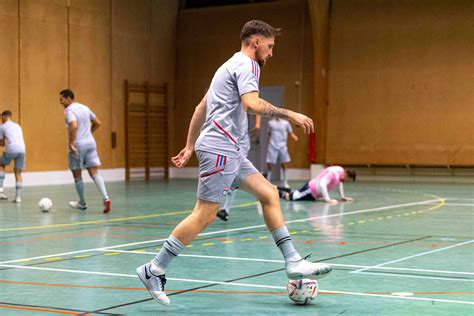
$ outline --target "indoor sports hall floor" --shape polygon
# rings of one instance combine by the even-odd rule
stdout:
[[[85,212],[68,210],[67,201],[76,197],[73,185],[42,187],[25,187],[22,206],[3,201],[0,205],[0,315],[83,314],[126,315],[187,314],[357,315],[474,315],[474,219],[474,184],[441,184],[361,182],[346,186],[346,194],[355,198],[354,202],[329,207],[321,202],[282,202],[283,211],[297,249],[303,254],[312,254],[310,260],[331,263],[335,269],[328,277],[319,281],[320,294],[310,306],[295,306],[286,295],[286,280],[280,253],[265,228],[257,204],[248,194],[239,192],[229,223],[218,219],[173,262],[168,272],[166,287],[172,301],[170,307],[162,306],[152,301],[135,274],[135,268],[153,257],[176,223],[189,214],[194,203],[196,182],[191,180],[172,180],[150,183],[109,183],[108,188],[113,201],[113,212],[109,215],[102,215],[99,196],[93,184],[85,186],[90,209]],[[54,211],[42,214],[37,207],[38,200],[45,195],[54,201]],[[13,189],[5,189],[10,196]],[[302,182],[292,182],[297,187]]]

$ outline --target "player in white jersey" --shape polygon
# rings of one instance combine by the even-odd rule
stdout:
[[[291,160],[288,150],[287,142],[288,140],[288,135],[290,135],[294,141],[298,141],[298,137],[293,131],[290,123],[286,120],[278,118],[276,118],[269,121],[269,141],[266,160],[267,164],[267,179],[271,182],[272,171],[273,165],[280,161],[283,178],[283,187],[289,187],[287,180],[287,165]]]
[[[73,201],[69,202],[70,207],[75,209],[86,210],[87,206],[84,195],[84,186],[82,178],[82,169],[85,167],[98,188],[103,198],[104,208],[102,213],[109,213],[111,210],[111,202],[107,192],[103,178],[98,172],[98,167],[101,163],[97,152],[95,140],[93,134],[101,125],[100,121],[94,113],[86,106],[74,101],[74,94],[71,90],[67,89],[60,92],[60,102],[65,109],[65,119],[68,127],[69,151],[68,157],[69,163],[69,167],[72,172],[74,178],[76,190],[79,197],[79,201]]]
[[[15,185],[16,191],[16,195],[12,202],[21,203],[22,179],[22,170],[24,170],[25,160],[25,146],[22,129],[19,124],[16,123],[11,120],[12,116],[11,111],[7,110],[1,114],[2,120],[2,125],[0,125],[0,146],[6,146],[2,157],[0,157],[0,200],[6,200],[7,198],[4,192],[5,166],[8,166],[13,159],[14,163],[14,171],[16,183]]]
[[[219,209],[221,196],[227,192],[231,186],[236,185],[255,196],[262,205],[264,220],[284,258],[287,276],[291,279],[311,278],[316,279],[326,276],[332,269],[329,265],[321,263],[313,263],[302,258],[293,245],[281,211],[278,191],[256,169],[249,160],[241,154],[240,143],[247,131],[247,112],[272,117],[279,117],[288,119],[307,133],[314,131],[313,121],[304,115],[289,110],[277,108],[259,97],[258,81],[260,77],[260,69],[272,55],[275,37],[281,31],[261,21],[253,20],[245,24],[241,33],[241,51],[235,54],[216,71],[208,91],[195,110],[190,123],[186,145],[177,156],[172,158],[173,163],[179,168],[186,166],[195,150],[199,163],[199,178],[196,203],[193,212],[178,224],[164,243],[160,251],[152,261],[144,264],[136,269],[138,276],[155,300],[167,306],[170,302],[164,290],[166,270],[171,262],[180,252],[187,245],[214,220]]]
[[[224,197],[224,201],[221,205],[221,209],[217,213],[217,217],[224,221],[228,221],[231,207],[237,193],[239,189],[238,187],[231,187],[231,189],[227,191]],[[258,135],[260,128],[261,123],[261,119],[260,115],[255,115],[255,125],[248,133],[244,135],[244,139],[240,143],[242,144],[240,150],[243,156],[247,158],[251,147],[251,143],[250,136],[254,137]]]

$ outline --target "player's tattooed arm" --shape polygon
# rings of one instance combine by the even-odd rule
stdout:
[[[292,123],[301,128],[302,128],[305,133],[309,133],[314,132],[314,124],[311,118],[308,117],[303,114],[292,111],[287,109],[276,107],[264,100],[260,98],[258,92],[254,91],[241,95],[241,102],[244,108],[244,110],[250,113],[264,116],[271,117],[287,119]]]
[[[288,117],[288,110],[286,109],[277,107],[262,99],[258,99],[259,105],[262,109],[262,113],[260,113],[264,116],[270,117],[283,118],[287,119]]]

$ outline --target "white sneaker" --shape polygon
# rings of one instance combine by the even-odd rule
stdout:
[[[293,279],[294,280],[306,278],[313,279],[320,279],[328,275],[332,271],[332,267],[330,265],[323,263],[313,263],[309,261],[303,259],[299,261],[288,265],[287,264],[286,271],[287,275],[289,279]]]
[[[165,274],[157,276],[151,273],[150,269],[151,263],[147,263],[135,269],[139,278],[148,290],[152,297],[159,303],[163,305],[169,305],[170,301],[165,292],[164,291],[164,286],[166,282]]]
[[[6,195],[2,192],[1,194],[0,192],[0,200],[7,200],[8,199]]]
[[[284,181],[283,184],[284,188],[290,188],[290,187],[287,181]]]
[[[80,202],[76,201],[70,201],[69,204],[70,207],[74,209],[85,210],[87,209],[87,204],[81,204]]]
[[[21,203],[22,201],[20,197],[16,197],[11,201],[14,203]]]

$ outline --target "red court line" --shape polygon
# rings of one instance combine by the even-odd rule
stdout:
[[[89,314],[84,314],[77,312],[73,312],[61,311],[49,309],[38,308],[28,307],[13,306],[5,305],[0,305],[0,308],[7,309],[13,309],[27,311],[31,311],[47,313],[52,313],[66,315],[91,315]]]

